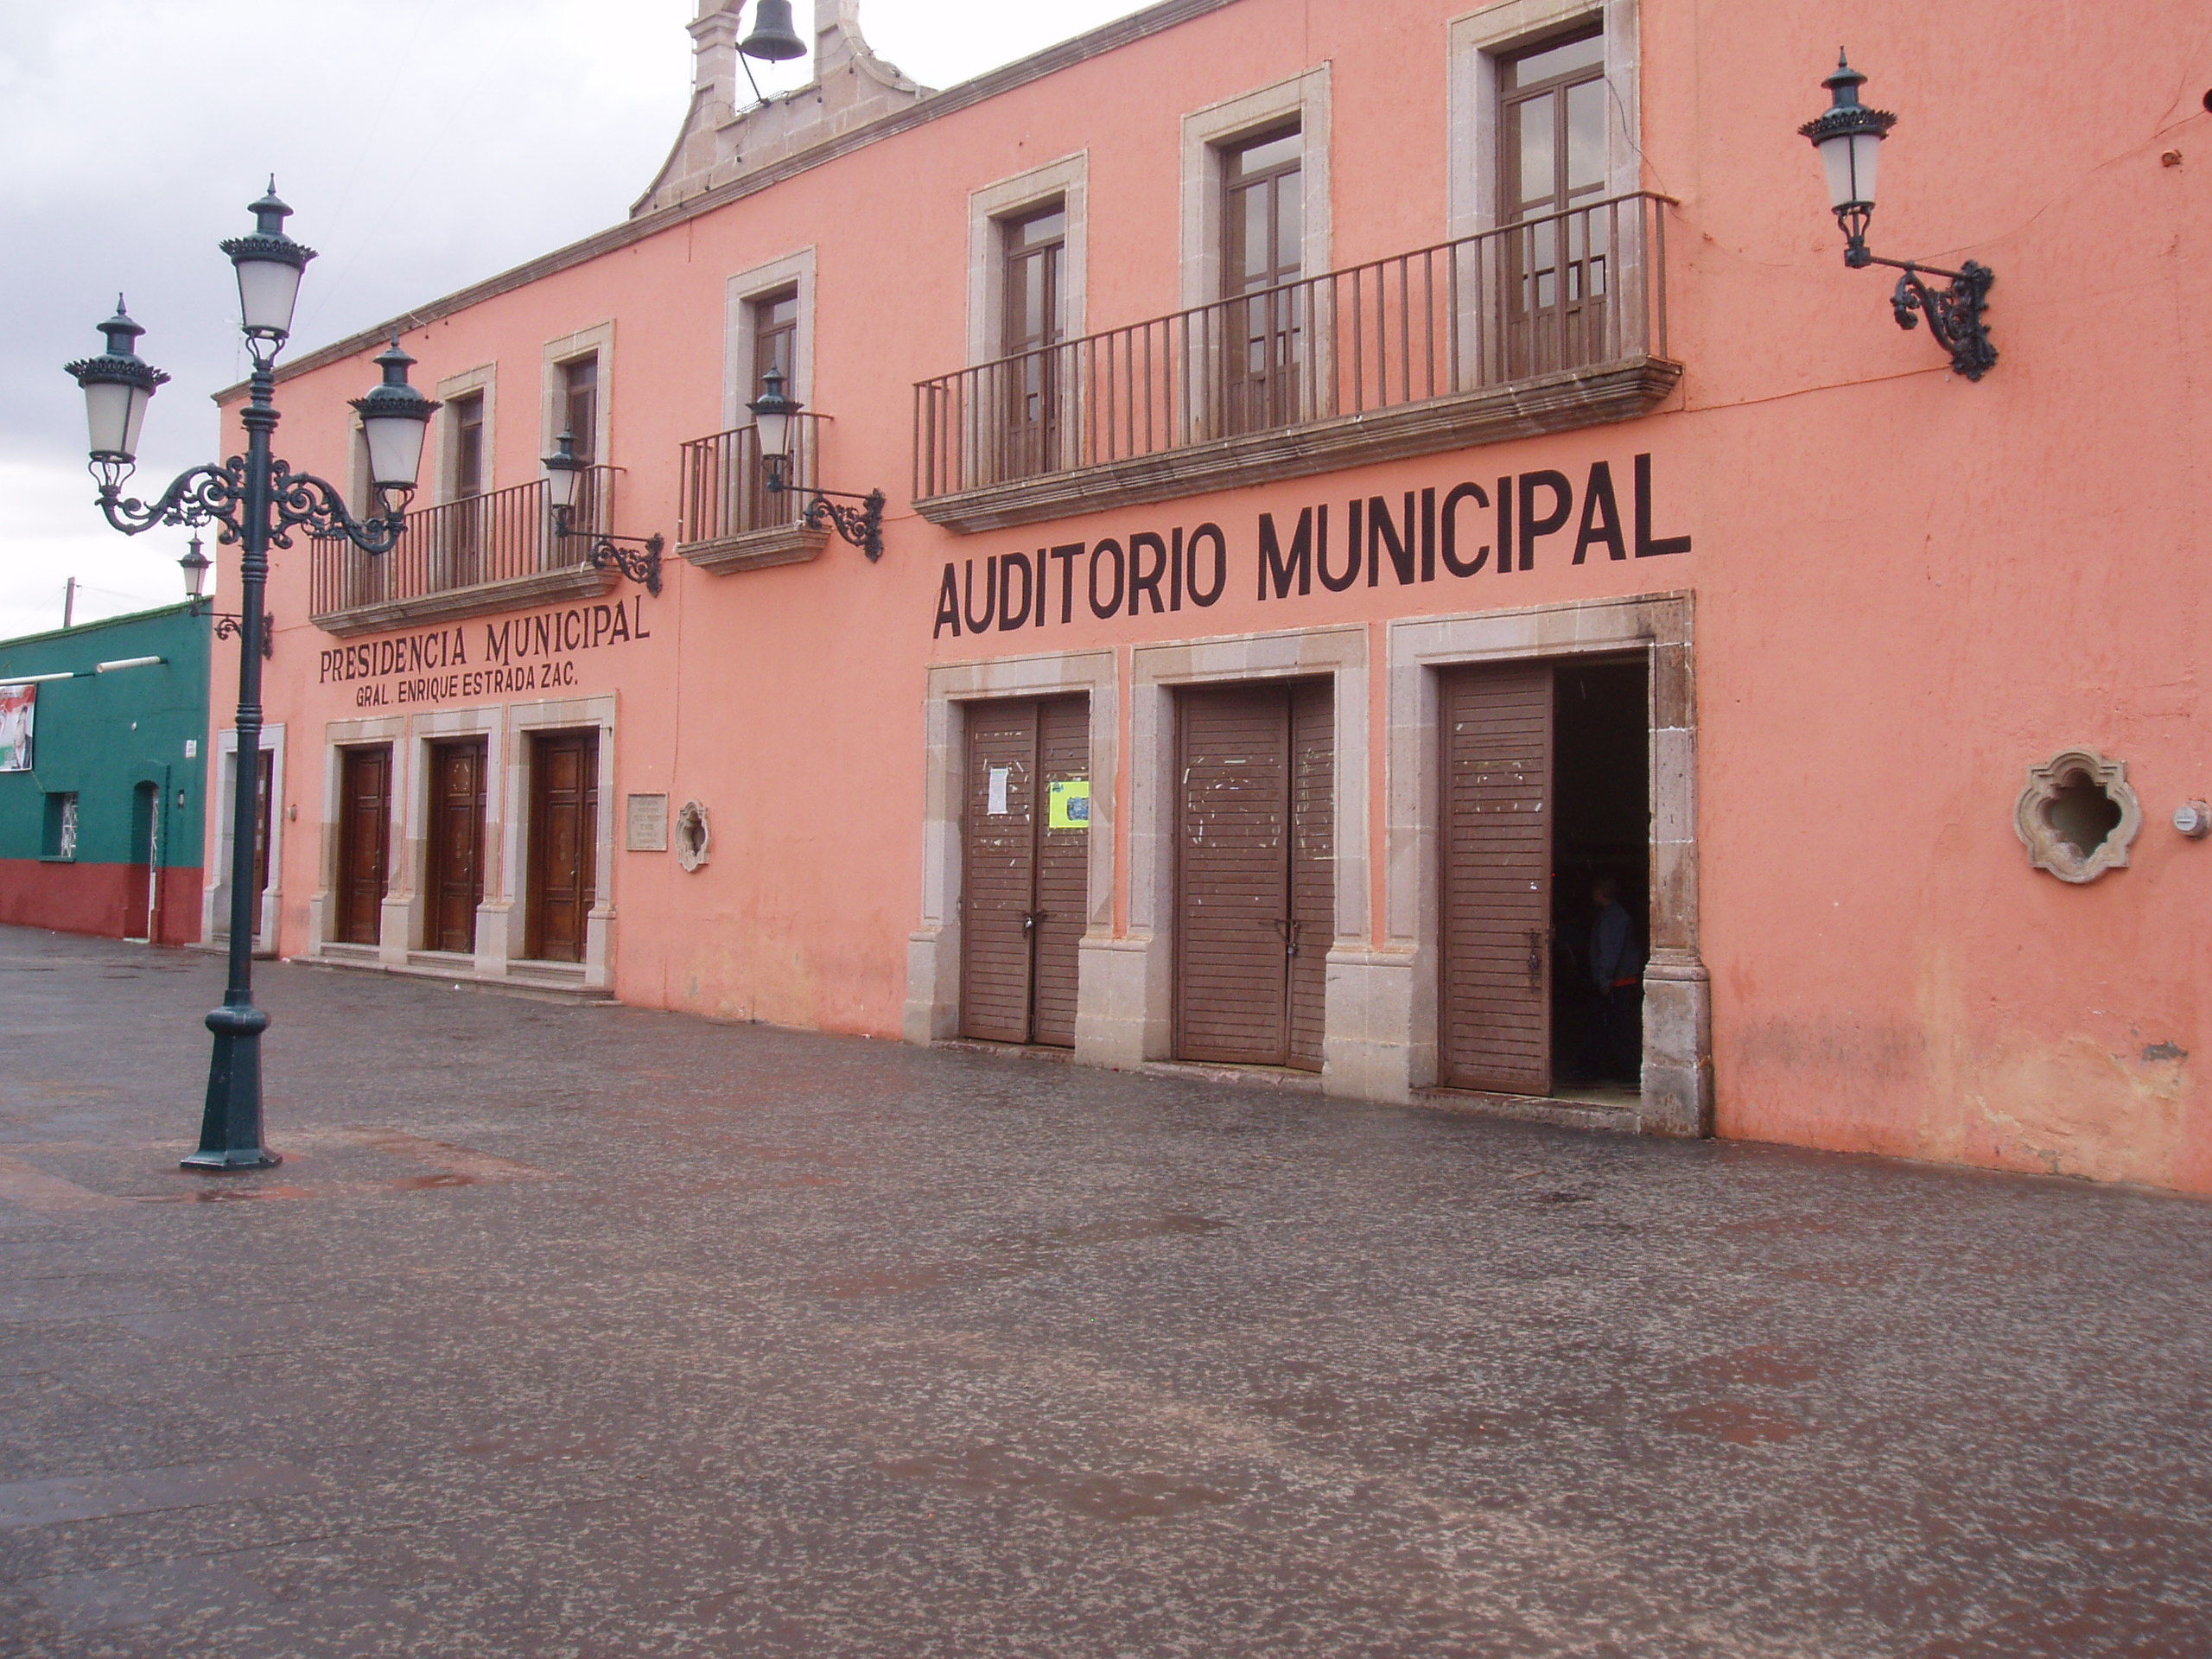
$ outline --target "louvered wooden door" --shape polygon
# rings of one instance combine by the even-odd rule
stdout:
[[[1333,724],[1332,685],[1321,681],[1279,685],[1192,689],[1182,695],[1179,714],[1176,1023],[1177,1053],[1184,1058],[1320,1069],[1325,1023],[1326,952],[1333,937]]]
[[[474,952],[477,910],[483,895],[486,740],[479,738],[433,745],[431,754],[425,948],[448,951]]]
[[[1440,1082],[1452,1086],[1537,1095],[1550,1091],[1552,672],[1547,664],[1510,664],[1446,674],[1440,687],[1443,798],[1442,979],[1439,1027]]]
[[[370,747],[350,747],[341,751],[341,790],[336,937],[340,942],[373,945],[379,942],[381,903],[385,893],[390,805],[391,749],[384,745]]]
[[[534,959],[578,962],[584,960],[588,914],[595,898],[595,856],[597,826],[597,732],[565,732],[540,735],[534,740],[531,766],[530,879],[525,954]]]
[[[968,704],[962,929],[962,1032],[971,1039],[1072,1047],[1075,1034],[1079,944],[1087,924],[1089,850],[1087,802],[1081,826],[1051,824],[1049,805],[1053,784],[1088,779],[1088,700],[1072,698]]]

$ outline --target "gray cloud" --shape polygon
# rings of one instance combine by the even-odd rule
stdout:
[[[231,269],[213,245],[251,226],[244,209],[274,170],[296,236],[321,251],[303,286],[293,350],[312,349],[621,219],[666,155],[690,93],[689,0],[83,0],[0,1],[0,225],[10,327],[0,347],[0,638],[58,625],[63,581],[73,574],[97,591],[81,618],[178,598],[182,531],[119,537],[99,519],[83,467],[82,399],[60,365],[99,347],[95,327],[121,289],[147,333],[141,353],[175,378],[149,410],[137,482],[154,486],[215,453],[217,425],[208,394],[242,378]],[[1057,0],[1053,5],[864,0],[863,23],[876,50],[927,84],[946,86],[1135,9],[1124,0]],[[802,66],[779,66],[771,86],[804,78]]]

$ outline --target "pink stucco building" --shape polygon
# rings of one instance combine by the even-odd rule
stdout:
[[[747,110],[734,48],[751,15],[702,0],[695,98],[669,161],[626,222],[397,320],[419,385],[442,400],[407,543],[382,560],[306,543],[276,558],[267,702],[278,795],[264,942],[288,956],[886,1037],[1067,1048],[1078,1065],[1235,1066],[1345,1098],[1435,1104],[2212,1190],[2212,1100],[2202,1084],[2212,849],[2176,823],[2207,795],[2204,431],[2212,430],[2212,46],[2185,0],[2052,10],[1817,0],[1171,0],[960,87],[925,91],[868,52],[849,0],[822,0],[813,85]],[[1840,37],[1896,125],[1869,237],[1876,253],[1989,267],[1994,367],[1977,381],[1890,314],[1893,270],[1853,269],[1802,124],[1821,111]],[[383,329],[289,362],[280,453],[360,487],[353,414]],[[772,369],[797,400],[787,492],[766,489],[752,404]],[[817,488],[887,497],[877,559],[804,509]],[[541,464],[563,435],[593,469],[563,535]],[[589,556],[599,532],[665,542],[655,586]]]

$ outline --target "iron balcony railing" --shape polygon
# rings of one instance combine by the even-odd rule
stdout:
[[[1474,393],[1550,374],[1666,355],[1663,197],[1638,192],[1000,359],[917,385],[915,493],[925,499],[1179,449],[1213,442]]]
[[[310,607],[315,615],[329,615],[365,606],[410,601],[578,567],[590,544],[585,535],[556,537],[545,482],[541,480],[410,512],[400,542],[391,551],[372,557],[345,541],[317,541],[313,551]],[[613,524],[615,467],[597,465],[583,471],[569,526],[576,532],[609,533]]]
[[[791,489],[768,491],[756,430],[749,425],[681,444],[682,505],[677,541],[681,546],[712,543],[755,531],[796,524],[816,485],[819,416],[804,412],[793,419],[791,429]]]

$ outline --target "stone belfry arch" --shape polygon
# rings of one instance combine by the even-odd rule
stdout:
[[[836,136],[911,106],[931,92],[876,55],[860,30],[859,0],[814,0],[813,76],[805,85],[757,101],[736,48],[752,22],[747,0],[699,0],[699,14],[688,27],[695,43],[695,89],[682,130],[655,181],[630,210],[632,219],[677,204]],[[804,29],[809,0],[797,0],[794,22]]]

